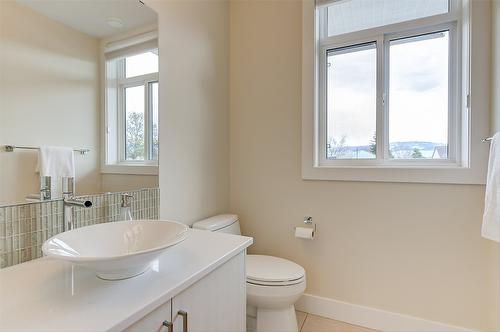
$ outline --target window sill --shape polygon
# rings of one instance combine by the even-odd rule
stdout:
[[[126,164],[114,164],[112,165],[103,165],[101,168],[101,173],[106,174],[116,174],[139,175],[143,175],[158,176],[158,169],[159,169],[158,165],[148,165]]]
[[[305,180],[322,180],[345,181],[380,182],[426,183],[459,184],[485,184],[485,170],[478,168],[470,168],[455,166],[398,166],[394,165],[388,166],[376,166],[348,167],[344,166],[338,167],[325,166],[315,167],[303,164],[302,169],[302,178]]]

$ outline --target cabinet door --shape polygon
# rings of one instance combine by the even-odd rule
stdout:
[[[130,332],[169,332],[169,329],[162,323],[165,321],[171,324],[171,299],[165,303],[126,329],[123,331]]]
[[[245,266],[245,252],[242,252],[206,276],[172,299],[172,317],[174,325],[174,332],[245,332],[246,318],[246,289]]]

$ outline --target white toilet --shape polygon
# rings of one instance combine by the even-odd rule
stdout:
[[[286,259],[263,255],[246,255],[246,268],[247,278],[246,282],[247,296],[247,331],[266,332],[283,331],[298,332],[294,304],[304,292],[306,285],[305,270],[299,265]],[[192,228],[241,235],[240,227],[237,215],[226,214],[216,216],[196,222],[192,226]]]

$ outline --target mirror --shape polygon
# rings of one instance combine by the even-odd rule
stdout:
[[[46,199],[60,199],[64,191],[73,195],[83,195],[158,187],[158,51],[157,14],[138,0],[101,1],[67,0],[19,0],[0,2],[0,206],[10,205]]]

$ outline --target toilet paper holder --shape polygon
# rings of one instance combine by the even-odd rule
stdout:
[[[313,233],[316,234],[316,225],[313,221],[312,217],[310,216],[305,216],[303,221],[304,223],[304,224],[312,226],[313,230]]]

